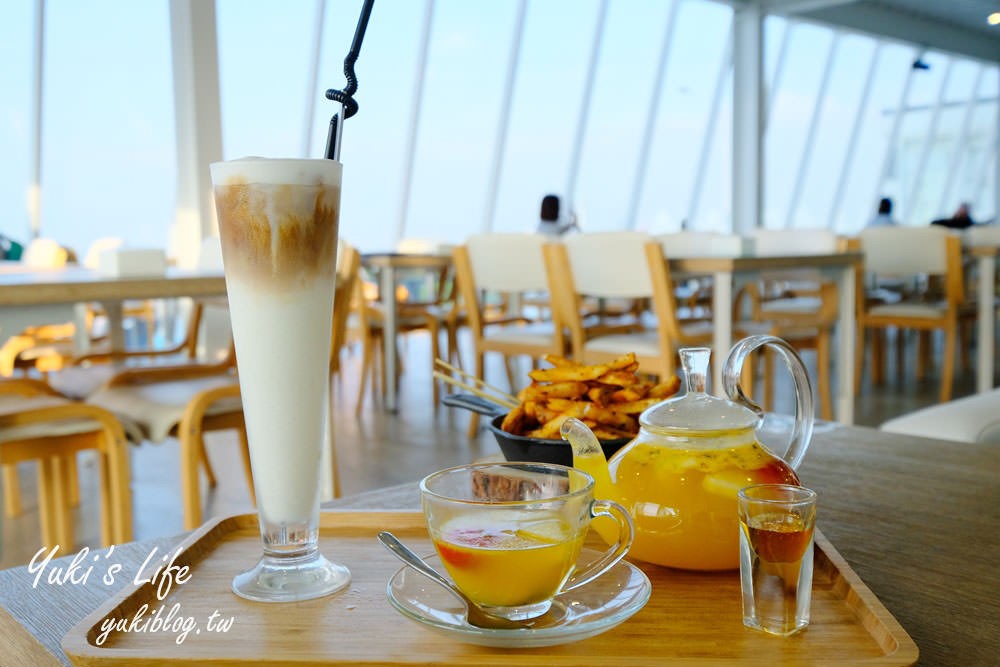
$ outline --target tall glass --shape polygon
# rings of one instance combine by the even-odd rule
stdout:
[[[340,163],[330,160],[250,158],[211,164],[234,339],[263,545],[263,556],[255,567],[234,577],[232,588],[237,595],[256,601],[290,601],[310,599],[337,592],[351,582],[347,567],[329,562],[318,550],[321,453],[328,407],[327,395],[342,168]]]

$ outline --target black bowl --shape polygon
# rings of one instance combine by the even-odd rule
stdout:
[[[544,439],[512,434],[505,431],[500,427],[505,416],[501,414],[492,418],[489,424],[489,430],[493,432],[495,438],[506,460],[549,463],[569,466],[573,465],[572,449],[569,443],[561,439]],[[600,440],[606,458],[608,458],[632,440],[629,437],[611,440]]]

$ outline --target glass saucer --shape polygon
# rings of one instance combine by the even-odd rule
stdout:
[[[387,586],[387,595],[390,602],[403,615],[455,640],[484,646],[505,647],[543,647],[582,640],[609,630],[628,619],[645,605],[651,595],[651,584],[643,572],[626,561],[621,561],[609,571],[589,584],[557,596],[550,611],[538,618],[527,622],[524,628],[506,629],[481,628],[467,623],[463,604],[440,585],[433,582],[411,568],[404,566],[391,577]],[[429,564],[444,575],[445,571],[438,555],[424,557]],[[585,548],[580,559],[586,563],[598,557],[600,552]]]

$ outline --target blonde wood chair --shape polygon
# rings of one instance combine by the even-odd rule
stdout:
[[[749,299],[752,320],[771,324],[771,334],[785,339],[799,351],[810,350],[815,351],[817,373],[816,382],[821,418],[833,420],[831,377],[831,341],[838,317],[838,291],[835,283],[822,280],[818,271],[804,270],[766,272],[760,280],[744,286],[741,297]],[[832,253],[846,251],[847,241],[825,229],[757,229],[749,237],[758,256],[777,256]],[[762,358],[764,366],[764,407],[769,410],[773,403],[773,353],[765,352]]]
[[[544,249],[545,264],[552,300],[553,317],[558,330],[566,332],[571,356],[579,362],[589,364],[603,363],[629,352],[635,352],[640,372],[665,378],[674,372],[673,338],[678,330],[668,331],[671,324],[676,324],[676,312],[673,300],[673,282],[668,279],[667,289],[671,289],[670,315],[660,323],[653,278],[647,261],[646,246],[654,246],[662,259],[660,245],[648,235],[636,232],[599,232],[573,235],[564,239],[562,243],[546,245]],[[639,321],[630,321],[587,325],[583,303],[585,298],[637,300],[652,300],[657,317],[657,324],[647,329]]]
[[[127,445],[122,426],[111,413],[100,408],[67,401],[43,382],[31,379],[0,380],[0,462],[4,470],[4,492],[8,513],[21,504],[16,482],[16,464],[36,460],[38,467],[39,504],[42,543],[45,548],[61,547],[67,552],[76,547],[71,513],[73,476],[76,466],[69,465],[81,451],[94,450],[98,455],[100,481],[101,541],[104,546],[130,541],[132,537],[132,512]]]
[[[865,253],[863,272],[867,280],[875,281],[887,277],[910,281],[919,278],[938,278],[942,288],[941,294],[929,300],[919,295],[893,303],[883,303],[866,300],[864,290],[866,279],[858,280],[858,292],[856,378],[860,379],[864,364],[864,340],[869,332],[879,333],[891,328],[915,330],[923,334],[940,330],[944,337],[941,366],[939,400],[943,403],[951,398],[959,324],[965,293],[960,236],[942,227],[878,227],[863,230],[854,245]],[[873,358],[873,376],[882,360]],[[924,363],[922,353],[917,364]]]
[[[72,354],[72,340],[75,329],[74,323],[41,325],[29,327],[8,338],[0,349],[0,375],[11,376],[16,371],[26,372],[38,368],[43,371],[61,367],[62,360]],[[72,256],[71,252],[53,239],[42,237],[34,239],[27,245],[21,258],[21,263],[26,270],[42,270],[63,268],[69,263]],[[92,322],[92,316],[88,320],[88,327]]]
[[[67,366],[56,372],[49,373],[46,379],[59,392],[71,398],[84,400],[95,393],[123,368],[159,366],[181,366],[189,364],[221,364],[226,368],[232,367],[231,330],[228,314],[228,303],[225,297],[185,299],[182,307],[187,313],[185,330],[180,340],[170,347],[158,349],[113,350],[105,349],[72,358]],[[218,237],[210,237],[202,240],[197,265],[200,270],[223,270],[221,247]]]
[[[744,238],[738,235],[709,231],[685,230],[681,231],[659,234],[653,238],[661,244],[664,254],[670,259],[692,257],[738,257],[744,253]],[[678,317],[682,320],[709,320],[713,317],[712,302],[712,276],[689,276],[685,283],[676,285],[678,301]]]
[[[195,360],[185,364],[127,368],[116,373],[99,389],[87,398],[87,403],[105,408],[119,417],[132,441],[162,442],[169,436],[177,437],[180,445],[182,499],[185,529],[192,529],[200,525],[202,513],[200,498],[199,468],[204,469],[210,487],[216,486],[216,478],[205,449],[204,434],[211,431],[236,429],[239,440],[239,448],[250,494],[253,500],[253,483],[241,400],[235,370],[235,357],[230,330],[224,344],[202,342]],[[228,319],[228,310],[223,302],[202,305],[201,330],[205,330],[213,320]]]
[[[751,301],[751,316],[753,320],[771,328],[769,333],[784,339],[798,351],[809,350],[815,351],[817,372],[816,383],[821,419],[833,420],[831,377],[831,357],[832,335],[838,319],[838,291],[835,283],[822,282],[815,285],[813,296],[796,296],[772,300],[766,300],[759,295],[757,283],[745,286],[745,294]],[[774,390],[773,369],[774,354],[766,350],[762,356],[763,369],[763,407],[768,410],[772,408]],[[779,303],[769,310],[766,306],[775,302],[785,302],[787,309],[782,311]]]
[[[699,320],[687,321],[679,318],[675,286],[667,259],[659,242],[646,234],[631,232],[606,232],[575,235],[561,244],[547,245],[544,250],[557,327],[567,331],[571,357],[586,364],[602,363],[629,352],[635,352],[640,372],[666,378],[676,373],[678,351],[681,347],[711,345],[713,332],[711,322]],[[653,305],[652,318],[646,320],[647,326],[640,329],[630,322],[607,325],[587,325],[580,308],[581,299],[590,293],[609,298],[648,298]],[[747,324],[737,323],[734,328],[738,335],[747,333]]]
[[[432,370],[434,365],[434,360],[441,357],[440,335],[443,330],[447,333],[447,358],[453,360],[458,358],[457,330],[465,318],[459,313],[452,294],[452,283],[449,267],[433,276],[436,286],[436,297],[428,302],[405,302],[397,304],[397,334],[404,335],[426,330],[430,340]],[[385,319],[384,306],[380,300],[369,298],[360,280],[354,298],[355,328],[362,343],[362,380],[359,386],[357,414],[361,412],[364,402],[364,395],[369,377],[373,393],[381,386],[384,393],[387,371],[380,363]],[[440,403],[440,390],[436,381],[432,381],[432,400],[435,407]],[[397,354],[397,365],[393,378],[397,383],[402,372],[402,355]]]
[[[348,339],[348,334],[352,311],[354,297],[360,281],[360,270],[361,258],[358,250],[342,240],[338,243],[337,278],[335,290],[331,350],[330,372],[332,377],[340,373],[342,353]]]
[[[546,238],[538,234],[495,233],[473,235],[453,251],[456,284],[468,319],[468,327],[472,337],[475,377],[485,381],[484,355],[490,351],[503,356],[511,390],[517,386],[510,363],[512,357],[521,355],[531,358],[534,365],[546,354],[563,354],[565,349],[562,333],[550,322],[535,322],[518,312],[511,312],[499,318],[490,318],[488,298],[503,294],[546,293],[549,288],[542,251]],[[468,433],[472,438],[478,430],[478,415],[472,414]]]

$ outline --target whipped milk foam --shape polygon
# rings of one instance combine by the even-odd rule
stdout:
[[[276,160],[254,158],[211,165],[239,375],[259,511],[269,524],[286,525],[308,522],[318,510],[320,464],[329,364],[342,165],[332,160]]]

